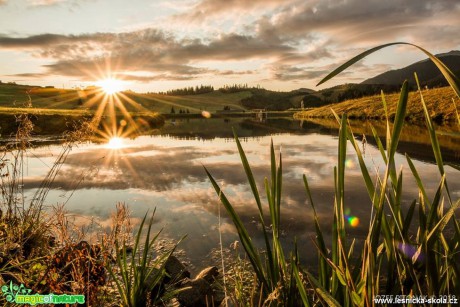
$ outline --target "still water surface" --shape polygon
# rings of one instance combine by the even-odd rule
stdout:
[[[143,136],[109,144],[82,144],[72,150],[55,180],[46,202],[49,206],[65,202],[66,209],[81,223],[96,217],[102,228],[110,224],[110,216],[119,201],[128,204],[134,217],[140,218],[148,211],[152,212],[156,208],[155,228],[163,228],[163,237],[174,240],[187,235],[179,247],[184,250],[189,261],[198,268],[208,264],[211,253],[219,247],[219,201],[203,169],[203,165],[207,167],[221,186],[247,226],[255,241],[261,243],[260,226],[257,220],[257,211],[232,136],[232,127],[236,130],[241,139],[262,195],[266,195],[263,189],[263,178],[269,176],[270,168],[269,146],[272,139],[278,152],[282,151],[283,169],[282,232],[286,247],[292,246],[293,239],[297,238],[302,260],[308,264],[317,257],[311,239],[314,235],[312,212],[303,186],[302,175],[307,176],[323,229],[329,241],[332,227],[333,185],[333,169],[336,164],[337,144],[336,130],[311,123],[288,120],[272,120],[262,123],[246,119],[193,119],[195,120],[170,121],[154,135]],[[346,207],[350,214],[358,218],[360,223],[349,226],[351,237],[362,238],[371,214],[371,204],[363,183],[354,151],[349,145],[346,175]],[[54,162],[61,149],[61,145],[47,145],[38,147],[28,152],[27,167],[24,183],[27,197],[31,197]],[[431,161],[414,161],[427,188],[429,195],[433,195],[440,178],[437,168]],[[419,196],[404,156],[398,153],[396,160],[398,170],[402,166],[405,178],[406,191],[405,205]],[[365,146],[365,160],[374,177],[377,172],[383,173],[384,164],[377,150],[369,142]],[[237,233],[221,207],[222,218],[220,230],[225,248],[237,239]],[[460,197],[460,173],[449,166],[445,168],[454,200]],[[414,142],[410,156],[422,153],[421,159],[430,160],[429,148]],[[449,162],[458,164],[460,160],[458,156],[459,148],[450,148]]]

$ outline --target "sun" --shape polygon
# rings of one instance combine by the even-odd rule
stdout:
[[[122,81],[117,79],[111,78],[106,78],[108,79],[104,79],[97,82],[97,85],[102,88],[103,92],[107,94],[108,95],[112,95],[123,90],[123,85]]]
[[[124,143],[122,138],[116,137],[112,137],[106,145],[107,148],[116,150],[124,147]]]

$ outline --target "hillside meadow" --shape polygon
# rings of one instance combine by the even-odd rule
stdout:
[[[295,114],[294,117],[298,119],[307,118],[333,118],[332,108],[338,115],[347,114],[349,118],[366,119],[385,119],[385,111],[382,102],[382,95],[374,95],[357,99],[348,100],[341,103],[328,105],[321,107],[301,112]],[[426,89],[422,91],[430,113],[430,117],[437,122],[448,122],[456,120],[456,111],[457,97],[450,87],[441,87],[443,88]],[[423,122],[424,115],[422,106],[420,103],[420,95],[414,91],[409,93],[406,116],[406,120],[413,122]],[[397,103],[399,98],[399,94],[391,94],[385,95],[385,99],[388,105],[388,112],[390,119],[395,116]]]
[[[0,86],[0,113],[23,113],[27,105],[31,100],[33,108],[27,108],[27,113],[34,114],[79,115],[91,115],[99,108],[100,102],[107,98],[101,90],[95,87],[82,90],[70,89],[61,89],[49,87],[38,87],[34,86],[2,83]],[[219,91],[196,95],[173,96],[150,93],[148,94],[142,94],[129,91],[117,93],[116,97],[120,102],[115,101],[116,112],[121,112],[124,107],[130,114],[147,116],[149,112],[165,114],[170,114],[173,108],[175,113],[179,113],[180,109],[186,112],[187,108],[190,113],[200,113],[204,110],[211,112],[221,111],[225,105],[234,110],[247,110],[240,104],[241,100],[252,95],[250,91],[242,91],[234,93],[223,93]]]

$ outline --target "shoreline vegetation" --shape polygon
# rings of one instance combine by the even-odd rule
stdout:
[[[212,306],[230,303],[236,306],[372,306],[380,304],[375,299],[381,294],[454,298],[460,291],[460,222],[458,215],[460,200],[449,188],[449,181],[444,170],[445,164],[427,101],[435,98],[419,90],[418,99],[439,172],[439,184],[434,195],[427,195],[423,181],[409,156],[405,156],[410,172],[396,170],[395,153],[402,140],[401,133],[407,115],[411,115],[408,83],[404,82],[393,111],[382,95],[380,108],[384,110],[385,142],[379,137],[374,127],[370,128],[385,167],[372,178],[364,161],[358,140],[346,114],[332,113],[338,128],[337,164],[334,169],[335,194],[332,226],[323,224],[318,215],[306,175],[299,183],[304,185],[308,205],[312,211],[315,225],[314,250],[318,257],[316,268],[303,267],[295,239],[290,250],[282,248],[280,239],[283,179],[282,154],[276,155],[273,143],[270,147],[270,177],[265,179],[265,191],[259,191],[248,160],[236,133],[234,138],[257,210],[263,236],[262,248],[256,247],[243,223],[218,183],[221,178],[216,178],[204,167],[216,195],[237,230],[240,239],[233,248],[244,250],[244,256],[236,252],[233,260],[222,259],[222,268],[210,267],[191,279],[173,257],[180,241],[165,248],[155,249],[162,231],[152,232],[155,212],[146,214],[140,222],[132,220],[127,205],[118,204],[109,226],[104,227],[96,222],[94,226],[99,230],[96,243],[87,243],[86,232],[70,221],[63,205],[53,206],[50,214],[46,212],[46,197],[53,181],[73,145],[86,140],[94,134],[99,122],[85,122],[68,134],[61,153],[31,200],[24,199],[22,177],[25,164],[25,153],[33,130],[33,125],[28,114],[17,115],[18,129],[13,143],[5,145],[0,154],[1,203],[0,218],[0,278],[2,294],[0,302],[13,303],[18,292],[84,295],[87,305],[155,306]],[[357,246],[363,246],[362,251],[355,248],[355,240],[349,236],[348,223],[352,223],[345,210],[345,198],[347,145],[355,151],[366,190],[371,220],[367,235]],[[412,45],[428,55],[450,83],[456,99],[460,98],[459,80],[430,54],[419,47]],[[402,206],[401,199],[408,177],[413,178],[419,192],[408,208]],[[349,61],[326,77],[322,83],[374,51],[394,44],[387,44],[369,50]],[[332,227],[332,241],[327,242],[324,227]],[[453,120],[460,127],[458,114]],[[266,194],[266,204],[262,200],[262,194]],[[443,121],[450,117],[443,115]]]

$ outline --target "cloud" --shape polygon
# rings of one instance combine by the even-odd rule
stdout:
[[[62,4],[64,4],[69,7],[72,8],[78,7],[82,2],[89,1],[95,1],[93,0],[27,0],[27,5],[30,7],[37,7],[35,8],[44,7],[50,7]]]
[[[194,21],[200,23],[214,17],[218,16],[219,18],[224,15],[233,17],[235,13],[240,13],[243,11],[248,11],[257,9],[266,11],[280,5],[285,5],[293,1],[279,0],[254,0],[250,1],[242,0],[203,0],[200,1],[188,11],[184,13],[175,16],[176,19],[184,19],[187,21]]]
[[[203,80],[216,75],[225,78],[237,77],[243,75],[256,74],[268,81],[274,80],[284,82],[318,80],[325,72],[327,66],[332,63],[342,63],[353,55],[374,45],[399,40],[414,42],[430,50],[437,49],[444,51],[460,47],[460,38],[457,34],[460,28],[456,21],[460,8],[454,1],[444,0],[433,2],[426,0],[396,0],[391,2],[355,0],[343,1],[257,0],[253,1],[233,0],[202,0],[195,3],[186,0],[188,10],[169,18],[168,30],[153,27],[119,33],[100,32],[69,35],[49,33],[20,37],[0,34],[0,49],[17,50],[27,52],[39,60],[46,60],[42,73],[77,77],[84,80],[100,71],[108,70],[129,80],[146,83],[161,80]],[[247,62],[257,60],[259,66],[253,69],[233,69],[221,64],[228,62]],[[176,25],[181,22],[189,27],[201,27],[200,32],[178,32]],[[33,2],[51,5],[61,2],[40,0]],[[366,63],[368,76],[372,69]],[[207,66],[210,61],[220,65]],[[231,20],[232,26],[225,25]],[[350,76],[349,81],[356,77]]]
[[[84,40],[82,36],[77,36],[69,35],[69,36],[47,33],[49,34],[44,34],[36,35],[25,37],[16,37],[0,36],[0,42],[1,48],[30,48],[45,47],[49,45],[55,45],[73,42],[80,42]]]
[[[250,75],[255,73],[254,71],[246,70],[242,71],[228,70],[217,70],[213,69],[195,68],[188,66],[184,66],[179,70],[186,71],[190,72],[181,76],[179,75],[165,73],[152,75],[141,75],[130,73],[120,73],[116,74],[116,77],[123,80],[127,80],[148,83],[148,82],[170,80],[177,81],[190,80],[197,79],[200,75],[204,74],[208,74],[224,76],[233,76]],[[170,67],[170,71],[177,71],[180,69],[177,67]]]
[[[26,50],[36,57],[54,60],[53,63],[43,65],[48,74],[73,76],[87,78],[88,72],[95,72],[103,70],[109,70],[113,73],[123,74],[128,79],[145,82],[156,80],[189,80],[201,75],[233,75],[250,74],[250,71],[222,70],[199,67],[193,65],[202,61],[235,61],[269,57],[280,57],[294,51],[292,47],[282,44],[271,43],[254,36],[234,34],[224,35],[208,41],[200,39],[177,39],[171,34],[155,29],[145,29],[145,30],[121,33],[101,33],[74,35],[43,34],[25,37],[16,37],[0,36],[0,48]],[[152,73],[150,77],[135,75],[140,71]]]
[[[422,33],[433,24],[451,24],[453,19],[458,15],[460,8],[454,1],[445,0],[433,2],[428,0],[422,1],[415,0],[405,1],[401,0],[393,1],[381,1],[352,0],[348,1],[311,1],[299,4],[295,10],[287,7],[273,16],[268,24],[264,18],[256,23],[262,31],[272,31],[280,36],[303,37],[307,33],[314,33],[331,36],[334,40],[348,43],[357,42],[369,42],[382,41],[388,39],[394,39],[403,34]]]
[[[58,4],[64,2],[68,1],[66,0],[27,0],[27,3],[31,6],[50,6]]]
[[[248,35],[231,34],[227,35],[222,35],[221,37],[206,43],[196,40],[173,51],[172,56],[177,58],[186,57],[195,60],[204,60],[208,59],[219,60],[244,60],[254,58],[258,58],[274,56],[278,56],[287,52],[295,50],[291,47],[283,44],[273,44],[263,40],[258,37]]]
[[[201,0],[187,12],[174,16],[174,20],[184,20],[190,24],[201,25],[205,22],[231,20],[243,23],[236,31],[247,33],[253,33],[268,40],[289,40],[294,43],[300,40],[309,40],[316,39],[320,36],[332,38],[335,42],[346,43],[366,43],[381,42],[396,39],[402,36],[417,37],[434,27],[439,28],[442,34],[442,27],[453,25],[459,31],[455,21],[460,11],[460,6],[456,1],[446,0],[435,1],[421,0],[370,1],[366,0],[332,1],[311,0],[307,1],[293,0],[257,0],[248,2],[243,0]]]
[[[329,70],[308,69],[304,69],[296,67],[288,66],[281,66],[273,68],[274,72],[273,76],[275,79],[284,81],[297,80],[301,80],[316,79],[327,74]]]
[[[17,77],[32,78],[42,78],[47,76],[46,74],[40,73],[21,73],[17,74],[8,75],[11,76]]]
[[[305,66],[301,64],[293,65],[288,65],[275,63],[271,69],[272,73],[272,78],[277,80],[286,81],[318,80],[325,76],[336,68],[342,64],[342,62],[335,62],[322,66]],[[361,61],[353,65],[353,71],[347,70],[342,73],[335,79],[345,83],[353,79],[353,74],[378,74],[384,71],[390,70],[392,66],[388,64],[365,64]]]

